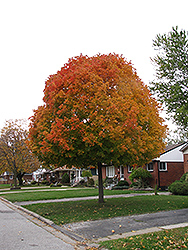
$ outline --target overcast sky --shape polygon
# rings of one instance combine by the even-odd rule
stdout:
[[[177,26],[181,29],[188,30],[188,0],[130,0],[132,1],[124,0],[55,0],[0,0],[0,33],[1,37],[0,42],[0,89],[1,93],[0,102],[0,129],[4,126],[4,120],[28,118],[33,114],[32,110],[42,105],[43,91],[45,85],[45,81],[49,75],[54,74],[68,61],[68,58],[82,54],[92,56],[98,53],[113,53],[122,54],[129,61],[131,60],[140,78],[147,84],[154,79],[154,70],[149,58],[155,54],[152,45],[152,41],[158,33],[163,33],[171,31],[172,26]]]

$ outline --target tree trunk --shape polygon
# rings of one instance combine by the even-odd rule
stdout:
[[[99,193],[99,203],[104,203],[103,189],[102,174],[102,163],[100,162],[98,162],[98,179]]]
[[[13,174],[13,179],[14,187],[17,188],[17,180],[16,173]]]
[[[22,186],[23,185],[23,181],[22,177],[24,176],[25,172],[22,173],[20,170],[17,174],[17,177],[19,182],[19,186]]]
[[[14,166],[13,173],[13,178],[14,184],[14,188],[17,188],[17,177],[16,164],[14,160],[13,165]]]

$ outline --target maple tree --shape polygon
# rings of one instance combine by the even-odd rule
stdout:
[[[8,120],[5,124],[1,131],[0,138],[0,171],[3,172],[8,171],[9,173],[13,173],[14,187],[17,187],[17,177],[19,181],[19,184],[22,184],[22,179],[23,175],[27,172],[30,173],[35,170],[41,165],[35,155],[30,151],[27,145],[28,134],[28,130],[24,127],[24,121],[22,120]]]
[[[103,55],[99,54],[91,57],[81,55],[71,59],[55,74],[50,76],[46,82],[44,92],[44,105],[39,107],[31,118],[30,129],[31,150],[46,164],[51,164],[84,167],[91,165],[98,165],[99,171],[99,187],[102,180],[102,176],[101,169],[102,163],[118,165],[143,165],[158,155],[163,151],[164,145],[163,139],[166,137],[166,128],[163,124],[163,120],[159,115],[159,106],[137,74],[131,63],[126,61],[123,57],[116,54]],[[99,201],[103,200],[102,196],[99,189]]]

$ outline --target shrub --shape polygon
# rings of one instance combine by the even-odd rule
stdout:
[[[181,182],[185,181],[188,182],[188,172],[187,172],[185,173],[184,173],[180,179]]]
[[[88,179],[87,184],[87,186],[94,186],[94,182],[93,178],[89,178],[91,179]]]
[[[76,187],[77,186],[82,187],[86,187],[87,185],[87,184],[84,179],[81,179],[79,182],[75,183],[77,185],[73,185]]]
[[[107,186],[105,184],[105,179],[103,177],[102,181],[103,183],[103,187]],[[99,179],[95,180],[95,187],[98,187],[98,180]]]
[[[129,186],[129,183],[125,180],[120,180],[117,185],[118,186]]]
[[[42,180],[41,183],[43,185],[49,185],[49,182],[46,180]]]
[[[129,187],[132,188],[139,186],[138,185],[138,183],[136,182],[132,182]]]
[[[31,180],[31,185],[35,185],[37,183],[34,179],[32,182]]]
[[[60,181],[64,184],[67,183],[65,184],[70,183],[70,178],[68,174],[67,173],[64,173],[63,177],[62,175],[62,180]]]
[[[81,185],[85,185],[86,183],[84,179],[81,179],[79,183]]]
[[[83,170],[82,175],[82,177],[87,177],[87,183],[89,181],[90,177],[92,177],[91,171],[89,170]]]
[[[112,190],[116,190],[129,189],[129,186],[124,185],[126,186],[120,186],[116,185],[118,186],[114,186],[113,185]]]
[[[143,167],[139,167],[134,169],[133,170],[131,174],[130,174],[129,178],[132,183],[134,182],[134,179],[137,181],[138,187],[143,187],[143,188],[148,185],[149,178],[150,180],[152,177],[151,173],[145,169],[141,168]]]
[[[106,177],[105,181],[103,182],[107,185],[114,183],[114,182],[113,178]]]
[[[55,176],[50,176],[50,183],[51,183],[55,184],[56,180]]]
[[[104,185],[102,186],[106,187],[112,184],[116,185],[118,180],[116,179],[118,178],[112,178],[106,177],[104,183]]]
[[[188,195],[188,183],[187,181],[181,182],[183,181],[176,181],[170,185],[168,189],[172,194],[177,195]]]

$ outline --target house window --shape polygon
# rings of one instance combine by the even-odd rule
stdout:
[[[132,168],[132,166],[128,166],[128,173],[131,173],[132,171],[133,166]]]
[[[149,171],[153,171],[153,163],[152,162],[148,164],[147,165],[147,170]]]
[[[110,166],[106,167],[106,176],[109,177],[114,177],[115,173],[115,169],[114,166]]]
[[[10,175],[9,178],[11,181],[13,179],[13,175]]]
[[[167,171],[167,163],[165,162],[160,162],[159,165],[159,171]]]

